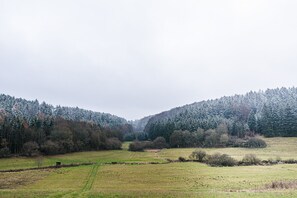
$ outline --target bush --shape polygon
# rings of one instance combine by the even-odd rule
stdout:
[[[272,158],[268,158],[268,160],[263,160],[264,163],[273,164],[277,164],[278,162]]]
[[[185,162],[187,160],[183,157],[179,157],[178,160],[181,162]]]
[[[260,159],[255,156],[257,155],[251,154],[246,154],[243,159],[242,162],[243,164],[248,165],[257,165],[261,163],[261,160]]]
[[[237,161],[233,158],[226,154],[225,154],[215,153],[217,154],[210,155],[207,157],[206,162],[208,164],[211,166],[233,166],[237,165]]]
[[[206,156],[207,155],[205,151],[201,150],[197,150],[193,151],[191,155],[188,157],[191,159],[196,160],[200,162],[203,162]]]
[[[281,161],[287,164],[296,164],[297,162],[297,160],[292,159],[289,159]]]
[[[164,137],[157,137],[153,142],[153,148],[157,149],[161,149],[169,147],[168,146]]]
[[[270,158],[266,161],[262,161],[270,164],[275,164],[283,162],[282,161],[281,159],[278,155],[275,159],[271,158]]]
[[[9,148],[7,147],[3,147],[5,148],[1,148],[0,151],[0,158],[5,157],[9,157],[11,153],[10,152]]]
[[[106,148],[109,150],[120,150],[122,147],[122,142],[117,138],[109,138],[108,140],[107,138],[106,144]]]
[[[234,137],[230,137],[228,141],[227,146],[238,147],[245,147],[246,140],[245,142],[244,140],[233,136]]]
[[[47,141],[43,144],[41,148],[42,152],[48,155],[57,154],[63,153],[61,148],[57,143],[50,140]]]
[[[252,138],[248,140],[244,145],[245,147],[250,148],[265,148],[267,145],[265,141],[261,139],[257,138]]]
[[[153,142],[149,141],[136,141],[138,140],[134,141],[131,143],[130,143],[129,147],[129,151],[144,151],[144,149],[150,149],[154,148]]]
[[[144,151],[144,144],[139,141],[135,141],[129,144],[129,151]]]
[[[157,137],[153,142],[149,141],[137,141],[137,140],[131,143],[130,142],[129,149],[131,151],[144,151],[146,149],[158,149],[167,148],[168,146],[168,145],[163,137]]]
[[[39,153],[39,147],[37,143],[32,141],[28,142],[26,142],[23,146],[23,154],[27,156],[37,156]]]
[[[152,141],[142,141],[144,148],[145,149],[153,149],[154,147],[154,145]]]
[[[8,143],[6,139],[1,139],[0,137],[0,158],[5,157],[9,157],[11,153],[9,148],[8,147]]]
[[[291,181],[274,181],[270,184],[266,185],[266,188],[279,189],[296,189],[297,187],[297,181],[295,180]]]

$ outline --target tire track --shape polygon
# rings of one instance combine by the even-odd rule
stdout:
[[[85,195],[87,192],[87,191],[91,190],[94,182],[96,178],[99,166],[99,164],[94,164],[88,174],[86,178],[86,181],[82,189],[79,191],[69,193],[61,194],[63,195],[57,197],[61,197],[66,198],[81,197],[85,197]]]
[[[87,180],[82,190],[82,192],[88,191],[91,190],[91,189],[96,178],[99,166],[98,164],[95,164],[92,168],[90,172],[87,177]]]

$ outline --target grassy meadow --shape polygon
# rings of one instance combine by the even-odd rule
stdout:
[[[274,138],[263,138],[267,144],[266,148],[251,149],[247,148],[207,148],[203,149],[209,154],[213,154],[217,152],[227,154],[233,157],[238,160],[242,159],[245,154],[249,154],[251,153],[257,155],[260,159],[265,160],[271,158],[276,159],[274,158],[279,157],[282,159],[297,159],[297,138],[287,137],[276,137]],[[186,149],[167,149],[161,151],[160,154],[161,158],[177,159],[180,156],[184,157],[188,157],[192,152],[194,148],[188,148]]]
[[[127,147],[128,143],[124,143],[122,151],[113,151],[81,152],[62,155],[48,156],[44,157],[43,162],[43,166],[54,165],[57,160],[63,163],[92,162],[97,164],[84,166],[55,169],[34,170],[18,172],[0,173],[0,197],[297,197],[297,188],[279,189],[270,188],[268,185],[275,181],[293,181],[297,180],[297,164],[282,164],[270,166],[249,166],[227,167],[210,167],[204,164],[190,162],[184,163],[129,165],[118,164],[112,165],[107,165],[102,163],[109,162],[164,162],[168,159],[176,159],[181,156],[187,158],[195,148],[179,149],[165,149],[160,151],[134,152],[127,151]],[[297,159],[296,153],[297,147],[297,138],[264,138],[268,146],[263,149],[231,148],[205,149],[207,153],[213,153],[217,152],[229,154],[237,159],[241,159],[245,154],[252,153],[256,154],[260,159],[266,159],[280,157],[283,159]],[[0,159],[0,170],[35,167],[37,166],[36,159],[32,158],[18,157],[14,158]]]

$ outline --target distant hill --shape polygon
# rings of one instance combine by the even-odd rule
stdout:
[[[151,117],[154,117],[151,115],[149,116],[147,116],[141,119],[132,121],[130,122],[133,128],[134,132],[143,132],[145,128],[146,125]]]
[[[217,99],[198,102],[180,107],[175,108],[168,111],[163,112],[151,117],[146,125],[144,131],[149,134],[149,138],[153,139],[159,136],[163,136],[168,140],[174,130],[183,130],[194,131],[201,127],[204,130],[216,128],[220,123],[225,123],[228,127],[229,135],[242,137],[247,133],[254,132],[262,134],[266,136],[297,136],[297,90],[294,86],[293,88],[287,88],[267,89],[266,91],[250,92],[244,95],[236,95]]]
[[[2,94],[0,96],[0,156],[6,156],[10,153],[18,154],[28,150],[27,154],[31,152],[34,147],[36,151],[50,154],[61,153],[85,150],[121,148],[118,141],[130,136],[139,139],[149,139],[153,140],[157,137],[162,136],[169,142],[171,136],[175,131],[182,136],[185,134],[200,134],[199,138],[207,140],[212,137],[219,138],[223,138],[221,142],[225,142],[231,140],[236,140],[236,137],[243,139],[246,135],[251,136],[256,133],[269,137],[280,136],[297,136],[297,88],[287,88],[267,89],[266,91],[250,92],[243,95],[226,96],[218,99],[203,101],[175,108],[152,116],[148,116],[139,120],[129,122],[123,118],[106,113],[102,113],[81,109],[77,107],[69,107],[53,106],[44,102],[40,103],[37,100],[31,101]],[[188,141],[185,136],[183,141]],[[136,132],[146,132],[144,133],[131,133]]]
[[[77,151],[111,149],[120,149],[124,134],[133,132],[132,126],[123,118],[106,113],[95,112],[78,108],[56,106],[55,107],[44,102],[40,104],[37,100],[33,101],[13,97],[2,94],[0,96],[0,157],[7,157],[12,154],[16,155],[21,154],[21,155],[34,156],[41,153],[46,154],[52,154],[65,153]]]
[[[91,122],[99,125],[103,127],[116,127],[128,124],[127,120],[123,118],[107,113],[103,113],[87,110],[81,109],[77,107],[65,107],[57,106],[55,107],[51,105],[44,102],[40,103],[37,101],[39,100],[31,101],[20,98],[16,98],[8,95],[0,94],[0,114],[11,114],[15,116],[22,117],[29,121],[33,120],[37,117],[61,117],[65,119],[65,120],[78,121]]]

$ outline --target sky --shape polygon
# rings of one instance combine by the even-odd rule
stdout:
[[[54,105],[71,106],[109,113],[123,117],[129,120],[137,119],[179,106],[199,101],[266,89],[280,87],[291,87],[297,85],[297,1],[293,0],[178,0],[88,0],[0,0],[0,93],[6,94],[31,100],[37,99]]]

